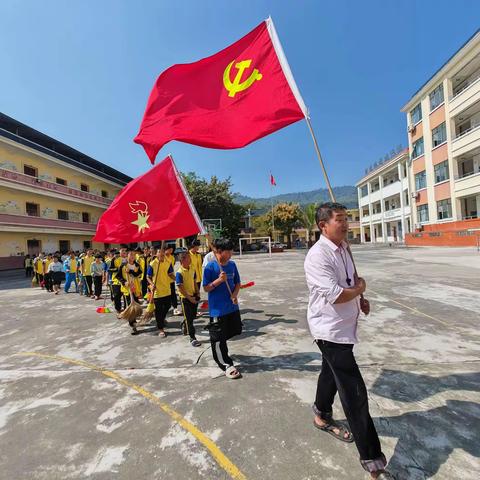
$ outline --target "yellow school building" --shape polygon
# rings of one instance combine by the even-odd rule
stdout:
[[[23,267],[23,259],[26,254],[35,255],[40,252],[51,253],[58,251],[64,253],[70,250],[82,250],[89,247],[102,249],[109,248],[108,244],[98,244],[92,242],[98,220],[120,190],[130,181],[130,177],[0,112],[0,269]]]

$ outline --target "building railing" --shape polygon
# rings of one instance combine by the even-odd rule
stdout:
[[[472,172],[468,172],[461,175],[455,175],[454,178],[456,180],[461,180],[461,179],[469,177],[473,175],[477,175],[480,174],[480,171],[476,172],[474,171],[470,171]]]
[[[0,179],[8,180],[12,182],[30,186],[40,189],[57,193],[72,197],[78,200],[85,200],[94,202],[104,206],[109,206],[113,199],[103,197],[92,193],[83,191],[75,188],[47,181],[28,175],[22,173],[0,168]]]
[[[397,208],[395,209],[387,210],[384,212],[384,216],[385,218],[389,218],[402,215],[401,214],[401,208]]]
[[[457,90],[453,93],[452,100],[455,98],[468,88],[479,80],[480,80],[480,71],[478,71],[469,78],[464,81],[465,82],[460,89]]]
[[[456,135],[456,136],[453,140],[453,142],[461,138],[467,134],[479,128],[480,128],[480,122],[476,123],[466,130]]]
[[[83,230],[90,233],[96,231],[96,224],[92,223],[70,221],[47,218],[38,216],[20,215],[0,213],[0,225],[29,227],[39,227],[56,228],[72,230]]]

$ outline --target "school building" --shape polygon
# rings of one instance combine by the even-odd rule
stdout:
[[[410,201],[411,195],[408,174],[409,153],[407,149],[403,149],[366,170],[366,174],[357,184],[360,219],[360,243],[381,243],[404,242],[405,234],[411,232],[411,212]]]
[[[91,243],[100,216],[110,204],[121,188],[131,181],[130,177],[0,112],[0,269],[22,268],[25,254],[35,255],[40,252],[52,253],[56,251],[81,250],[88,247],[103,249],[111,245]]]
[[[480,29],[415,93],[402,109],[406,115],[410,160],[409,173],[412,190],[412,212],[414,231],[406,236],[406,244],[411,245],[440,245],[459,246],[476,245],[480,237]]]

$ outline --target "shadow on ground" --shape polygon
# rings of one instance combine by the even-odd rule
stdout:
[[[455,449],[463,450],[475,458],[480,458],[480,445],[478,441],[478,435],[480,431],[480,404],[471,401],[447,400],[445,405],[428,410],[410,412],[397,416],[376,418],[376,423],[379,435],[398,438],[395,451],[390,461],[392,471],[408,471],[408,478],[433,478]],[[382,371],[369,392],[388,399],[409,403],[420,402],[428,405],[428,399],[437,394],[456,390],[463,391],[480,392],[480,376],[478,372],[452,374],[439,377],[387,369]],[[469,466],[465,462],[464,469],[469,471]]]

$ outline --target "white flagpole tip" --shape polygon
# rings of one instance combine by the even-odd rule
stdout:
[[[281,67],[293,94],[297,102],[305,117],[308,118],[308,110],[301,95],[292,73],[282,46],[274,25],[273,21],[270,16],[267,20],[267,29]]]

